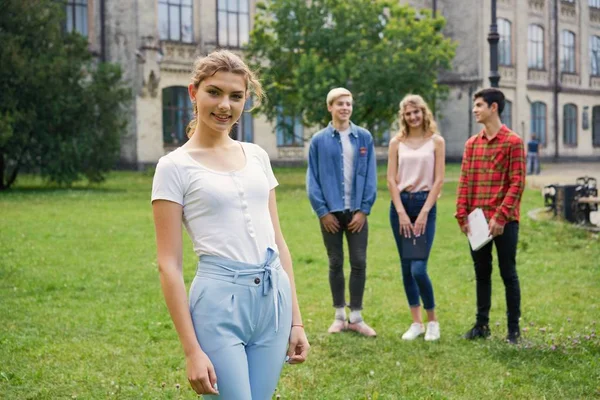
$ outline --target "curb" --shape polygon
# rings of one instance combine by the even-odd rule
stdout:
[[[593,226],[581,225],[570,223],[568,225],[573,227],[595,233],[600,233],[600,226]],[[542,207],[544,208],[539,208],[531,210],[526,215],[531,219],[535,221],[541,221],[536,215],[543,211],[548,211],[548,207]],[[554,223],[566,223],[562,220],[554,217],[548,221]]]

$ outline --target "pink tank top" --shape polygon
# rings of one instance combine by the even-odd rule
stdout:
[[[400,142],[398,148],[398,164],[397,187],[400,192],[406,191],[410,192],[431,191],[434,179],[435,153],[435,147],[433,137],[424,143],[421,147],[414,149]]]

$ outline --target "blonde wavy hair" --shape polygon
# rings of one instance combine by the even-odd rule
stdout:
[[[194,63],[191,82],[197,90],[202,81],[207,78],[212,76],[218,72],[229,72],[243,76],[246,83],[246,98],[249,94],[254,96],[254,104],[252,110],[260,105],[264,97],[264,92],[261,84],[256,75],[244,62],[239,56],[228,50],[217,50],[204,57],[198,57]],[[193,105],[194,117],[187,126],[186,133],[189,139],[193,135],[197,124],[197,107],[194,100]]]
[[[436,122],[430,109],[424,99],[420,95],[412,94],[407,94],[399,104],[398,118],[400,127],[400,129],[397,135],[398,139],[403,139],[407,137],[409,128],[404,116],[406,109],[409,105],[421,109],[423,116],[423,128],[425,132],[432,135],[435,134],[439,134]]]

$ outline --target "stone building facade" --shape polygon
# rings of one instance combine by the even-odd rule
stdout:
[[[155,164],[159,157],[185,142],[185,126],[190,117],[191,107],[187,94],[191,66],[195,58],[221,47],[239,50],[247,40],[252,24],[256,0],[67,0],[67,29],[77,30],[88,37],[90,48],[102,60],[119,63],[134,93],[127,133],[123,139],[121,157],[123,164],[139,168]],[[504,117],[504,121],[527,140],[534,132],[543,139],[542,155],[548,157],[587,159],[600,159],[600,0],[497,0],[501,86],[509,102]],[[474,91],[489,85],[489,48],[487,40],[491,18],[491,0],[399,0],[419,8],[435,8],[448,20],[445,34],[459,43],[452,70],[441,75],[439,79],[450,87],[449,96],[439,104],[439,125],[447,143],[447,151],[449,159],[460,159],[465,140],[480,129],[471,116],[471,98]],[[267,151],[274,162],[304,161],[307,151],[307,139],[315,130],[297,125],[293,136],[280,132],[262,117],[245,113],[233,134],[236,138],[257,143]],[[377,149],[378,156],[385,157],[387,151],[384,138]],[[553,13],[556,1],[558,18]]]
[[[546,158],[600,160],[600,0],[497,0],[497,25],[500,36],[499,49],[500,86],[508,101],[502,120],[527,141],[534,133],[542,142],[541,155]],[[466,138],[482,129],[473,120],[471,110],[472,94],[479,89],[489,86],[490,56],[487,39],[491,21],[491,0],[436,0],[435,9],[447,19],[445,34],[453,38],[458,44],[452,71],[440,75],[440,80],[451,87],[449,95],[440,107],[439,124],[447,141],[449,158],[459,158]],[[433,0],[406,1],[416,7],[434,8]]]

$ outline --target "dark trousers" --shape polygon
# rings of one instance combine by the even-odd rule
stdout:
[[[516,220],[506,224],[502,235],[496,237],[489,243],[477,251],[470,251],[474,264],[476,279],[477,307],[477,323],[481,325],[485,325],[489,324],[489,313],[491,306],[492,284],[491,279],[493,255],[492,254],[492,247],[495,243],[498,258],[500,273],[504,283],[506,301],[508,330],[516,330],[519,328],[520,308],[520,287],[516,267],[516,255],[518,239],[519,224]]]
[[[368,238],[368,222],[365,222],[361,232],[353,233],[349,231],[348,225],[352,219],[353,214],[349,211],[332,213],[339,220],[340,227],[337,233],[327,233],[321,223],[321,230],[329,261],[329,280],[333,301],[333,306],[337,308],[346,306],[345,297],[345,282],[343,266],[344,261],[343,246],[343,236],[346,236],[349,251],[351,271],[349,280],[350,302],[349,306],[351,310],[361,310],[362,306],[364,290],[366,278],[366,254]]]

